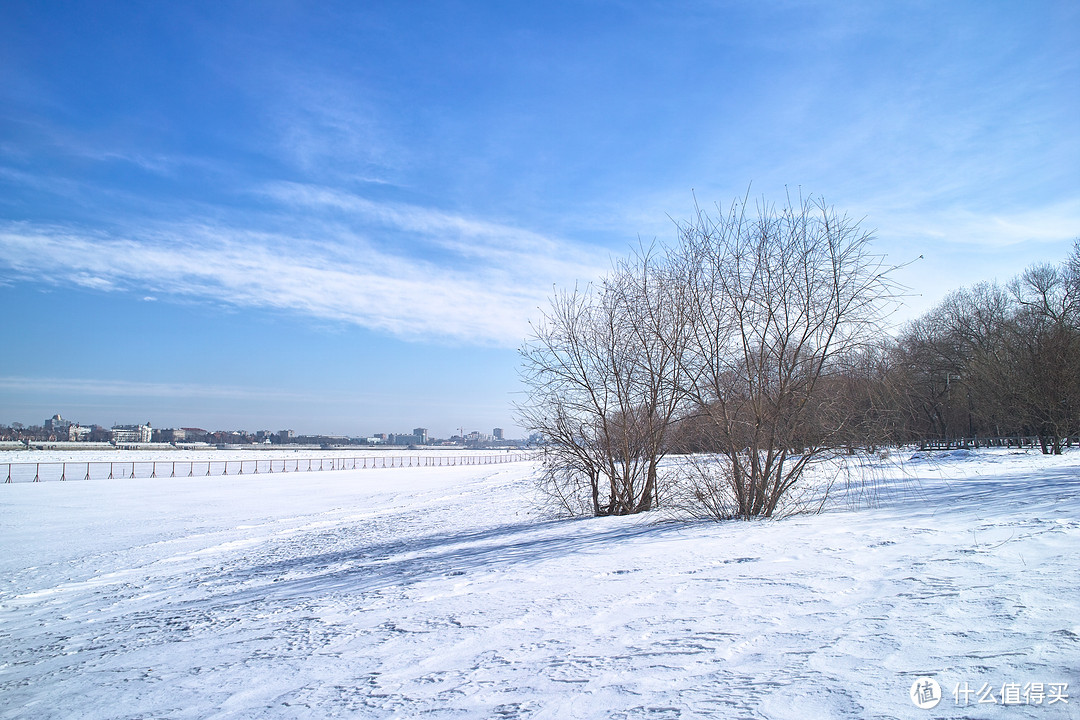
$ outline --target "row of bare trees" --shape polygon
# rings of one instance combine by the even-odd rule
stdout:
[[[1006,284],[986,282],[951,293],[935,308],[906,327],[894,343],[889,358],[894,385],[903,391],[902,435],[910,439],[1003,436],[1037,436],[1045,453],[1061,453],[1062,439],[1080,433],[1080,241],[1065,263],[1034,265]]]
[[[894,268],[870,250],[871,234],[815,198],[789,200],[781,207],[737,202],[712,214],[698,210],[689,221],[677,223],[678,241],[669,247],[641,248],[595,284],[556,293],[520,352],[527,400],[518,407],[522,425],[547,439],[540,485],[566,513],[623,516],[669,505],[711,518],[773,517],[822,507],[839,473],[807,473],[815,463],[889,444],[961,437],[1039,436],[1044,452],[1060,452],[1063,438],[1080,433],[1080,242],[1065,264],[1034,266],[1006,285],[984,283],[952,293],[940,305],[892,335],[884,331],[883,318],[901,295],[890,278]],[[680,462],[663,462],[676,453]]]
[[[601,515],[628,515],[666,504],[679,504],[714,518],[771,516],[804,509],[825,499],[828,487],[804,494],[801,485],[808,465],[853,442],[852,391],[841,382],[846,372],[879,334],[882,310],[896,295],[886,263],[870,251],[870,234],[817,199],[810,198],[778,208],[760,203],[752,213],[744,201],[714,215],[698,210],[689,222],[678,224],[679,240],[673,247],[641,249],[595,285],[557,293],[521,351],[528,400],[519,409],[523,425],[548,440],[541,485],[568,512]],[[696,459],[661,477],[661,461],[671,453],[698,452]]]

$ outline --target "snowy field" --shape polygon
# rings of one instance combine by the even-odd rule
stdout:
[[[1080,718],[1080,452],[1055,457],[983,450],[905,461],[904,472],[875,508],[838,507],[821,515],[754,523],[660,523],[648,517],[552,521],[530,505],[532,464],[396,469],[210,478],[0,484],[0,718],[872,718]],[[913,683],[924,675],[939,682],[943,697],[935,709],[919,709],[908,696]]]

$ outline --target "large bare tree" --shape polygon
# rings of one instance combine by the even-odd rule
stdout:
[[[714,215],[698,210],[691,221],[679,224],[680,244],[671,261],[689,285],[691,342],[679,356],[696,412],[708,421],[706,425],[718,462],[687,464],[692,494],[710,516],[744,518],[767,517],[821,507],[830,485],[803,486],[804,472],[812,462],[852,443],[851,425],[857,414],[829,378],[840,378],[846,365],[877,334],[884,305],[897,295],[884,259],[870,251],[871,233],[815,198],[790,202],[779,208],[761,203],[753,213],[744,201]]]
[[[713,217],[699,210],[690,222],[678,224],[679,243],[671,248],[639,250],[593,287],[557,292],[520,352],[528,399],[519,409],[523,425],[546,439],[541,486],[569,512],[604,515],[636,513],[658,507],[670,490],[672,500],[710,518],[769,517],[819,506],[829,489],[816,485],[809,494],[801,482],[808,465],[834,451],[879,443],[872,435],[889,424],[879,393],[871,390],[881,348],[871,346],[884,304],[895,296],[887,265],[869,249],[871,235],[818,200],[806,199],[779,209],[761,204],[751,217],[739,203]],[[659,465],[677,439],[690,442],[699,455],[664,476]]]
[[[521,347],[522,377],[529,396],[518,408],[523,427],[543,435],[546,445],[540,486],[570,514],[625,515],[654,509],[664,496],[657,468],[668,449],[667,437],[683,396],[678,355],[686,341],[685,314],[681,309],[682,286],[671,277],[669,268],[648,248],[617,264],[608,277],[588,289],[556,292],[549,308],[533,326],[533,336]]]

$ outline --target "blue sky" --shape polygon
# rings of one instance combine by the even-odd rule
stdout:
[[[1031,262],[1062,260],[1080,233],[1080,5],[1072,2],[826,3],[756,2],[229,2],[181,3],[8,2],[0,8],[0,422],[39,423],[56,412],[85,424],[123,422],[356,434],[428,428],[435,435],[500,426],[516,432],[517,348],[553,287],[593,280],[639,239],[673,240],[672,218],[688,217],[695,195],[704,206],[751,194],[779,201],[787,188],[817,194],[877,232],[877,248],[899,264],[924,255],[897,278],[910,287],[909,316],[926,309],[952,289],[983,279],[1007,279]]]

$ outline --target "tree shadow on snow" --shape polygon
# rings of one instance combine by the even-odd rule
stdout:
[[[253,565],[222,575],[219,581],[256,584],[230,593],[230,599],[242,602],[257,598],[279,598],[318,595],[330,592],[366,592],[441,578],[463,576],[479,571],[493,571],[554,560],[639,539],[653,540],[680,533],[680,525],[647,523],[628,518],[585,519],[519,522],[474,531],[446,532],[359,545],[354,549],[317,554]],[[612,528],[613,521],[623,520]]]

